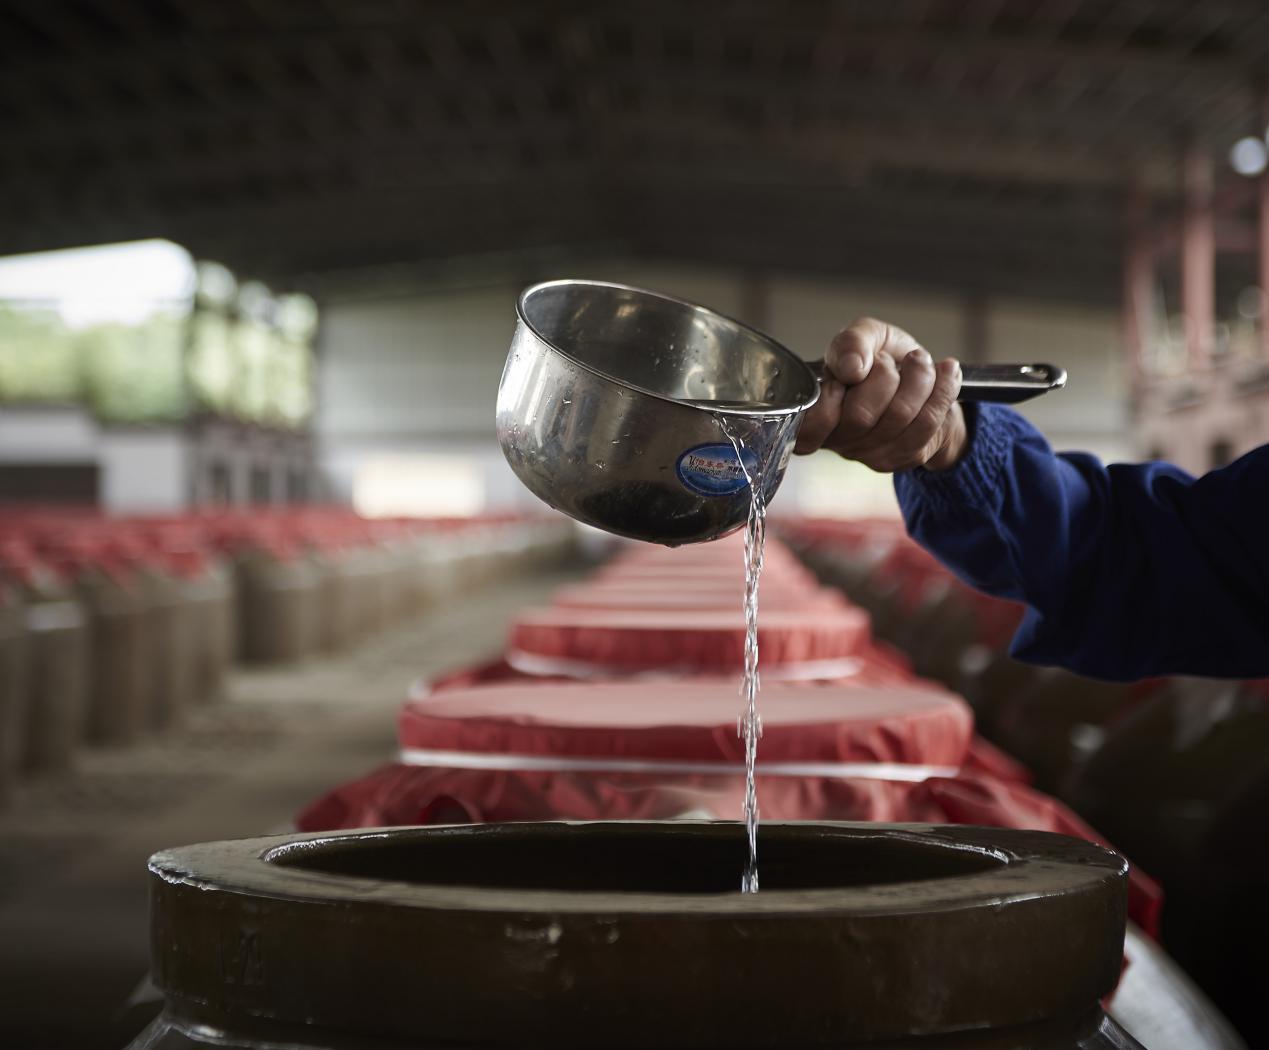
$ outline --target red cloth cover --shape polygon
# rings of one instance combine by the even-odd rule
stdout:
[[[559,588],[552,596],[551,603],[555,608],[638,611],[737,610],[743,607],[743,580],[727,588],[672,587],[668,586],[649,587],[609,585],[579,585]],[[768,590],[765,586],[760,590],[759,603],[761,616],[773,611],[830,612],[850,607],[849,601],[838,591],[821,588],[807,589],[802,586]]]
[[[964,766],[965,771],[987,775],[1003,781],[1009,781],[1025,785],[1033,781],[1033,775],[1027,767],[998,748],[986,739],[976,735],[971,742],[969,753]]]
[[[565,674],[549,675],[530,674],[516,669],[502,657],[489,661],[457,668],[429,681],[419,681],[411,692],[410,699],[474,685],[508,681],[535,682],[539,683],[578,680]],[[884,643],[872,641],[857,654],[858,667],[850,674],[814,680],[815,684],[838,681],[849,683],[890,684],[907,684],[917,680],[906,657],[898,650]],[[1029,780],[1024,769],[999,751],[981,760],[997,772],[1005,768],[1024,773],[1016,779]],[[740,682],[738,677],[729,680]]]
[[[399,740],[402,747],[504,754],[637,758],[689,761],[744,763],[744,747],[736,732],[742,704],[734,679],[702,679],[658,682],[654,689],[641,682],[560,683],[547,685],[512,683],[449,691],[404,707],[399,718]],[[932,685],[776,684],[763,688],[760,699],[763,730],[760,751],[762,762],[891,762],[954,766],[963,763],[972,729],[972,712],[957,696]]]
[[[657,683],[655,690],[634,682],[491,685],[449,690],[406,706],[399,721],[402,747],[479,754],[743,764],[743,745],[736,732],[742,702],[732,678]],[[740,819],[743,807],[743,776],[734,773],[612,772],[553,770],[485,770],[392,764],[332,792],[309,807],[297,821],[303,830],[456,820],[606,819],[667,818],[698,810],[720,818]],[[793,762],[891,762],[956,767],[966,758],[973,715],[960,699],[936,686],[770,685],[762,694],[763,735],[758,763]],[[865,778],[761,776],[761,809],[767,819],[904,820],[911,783]]]
[[[521,772],[437,769],[393,763],[337,788],[315,801],[296,818],[299,831],[321,831],[392,825],[573,819],[667,819],[689,814],[740,820],[743,798],[742,778],[731,776],[682,776],[664,779],[650,774],[536,771]],[[759,777],[759,799],[763,819],[902,821],[981,825],[1057,832],[1104,844],[1104,840],[1059,802],[1021,784],[999,781],[989,776],[963,772],[955,778],[936,778],[917,784],[843,779]],[[1163,891],[1148,875],[1132,865],[1129,878],[1129,911],[1135,923],[1157,938]]]
[[[692,545],[675,549],[648,547],[626,551],[600,569],[592,579],[598,584],[637,581],[663,581],[672,588],[688,580],[697,583],[717,582],[742,588],[744,579],[743,534],[733,535],[708,544]],[[768,537],[764,552],[763,585],[790,585],[814,588],[817,584],[815,577],[785,546],[773,537]]]
[[[742,608],[732,610],[658,611],[577,610],[544,608],[526,610],[511,627],[508,645],[508,661],[517,665],[517,653],[538,659],[559,660],[613,673],[706,671],[739,672],[743,666],[745,627]],[[770,676],[812,661],[836,661],[858,657],[869,643],[869,618],[864,611],[851,607],[802,613],[779,609],[763,611],[759,620],[759,646],[763,671]]]
[[[937,687],[841,684],[768,686],[760,697],[765,730],[759,753],[760,806],[765,819],[924,821],[1036,829],[1104,841],[1060,803],[1015,781],[981,770],[997,760],[1009,774],[1008,760],[980,741],[970,742],[971,716],[961,700]],[[399,720],[402,747],[494,754],[738,763],[744,755],[735,727],[741,704],[733,679],[698,679],[676,682],[542,683],[512,679],[495,685],[504,668],[488,664],[466,676],[491,683],[477,688],[444,688],[405,707]],[[305,810],[296,821],[303,831],[399,824],[552,819],[663,819],[694,812],[725,819],[741,818],[744,779],[734,774],[458,769],[393,763],[327,794]],[[761,776],[764,761],[898,762],[962,766],[960,774],[913,783],[853,778]],[[1156,884],[1134,867],[1129,881],[1133,920],[1153,934],[1163,898]]]

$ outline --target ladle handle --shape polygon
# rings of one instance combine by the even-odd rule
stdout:
[[[962,365],[962,382],[958,401],[985,401],[1007,403],[1019,403],[1065,386],[1067,377],[1065,369],[1047,364],[1004,364]]]
[[[962,381],[958,400],[1006,403],[1019,403],[1065,386],[1067,377],[1065,369],[1047,364],[1002,364],[962,365]],[[821,381],[824,374],[824,362],[808,362]]]

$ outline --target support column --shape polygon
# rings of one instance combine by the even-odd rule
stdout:
[[[960,354],[960,360],[964,363],[982,363],[991,361],[991,352],[989,328],[989,300],[986,294],[980,291],[969,291],[964,297],[962,311],[963,318]]]
[[[1181,248],[1182,307],[1186,323],[1187,351],[1190,369],[1197,372],[1206,369],[1211,361],[1215,323],[1215,235],[1212,199],[1214,175],[1212,157],[1203,147],[1191,143],[1186,146],[1183,161],[1183,206]]]
[[[1130,391],[1136,398],[1144,385],[1147,369],[1147,346],[1153,310],[1154,261],[1149,232],[1150,204],[1147,190],[1140,180],[1134,179],[1128,189],[1125,205],[1123,279],[1121,311],[1122,335],[1127,365]]]
[[[744,321],[761,331],[768,331],[770,319],[770,278],[764,271],[753,269],[746,272],[741,279],[741,316]]]
[[[1260,313],[1258,318],[1261,356],[1269,360],[1269,166],[1257,177],[1258,199],[1258,224],[1257,239],[1259,302]],[[1262,95],[1258,132],[1263,135],[1269,134],[1269,90]]]

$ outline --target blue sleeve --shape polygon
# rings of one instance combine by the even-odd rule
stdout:
[[[1167,463],[1103,466],[1094,456],[1077,453],[1054,454],[1038,431],[1013,410],[997,405],[966,406],[972,437],[965,457],[951,470],[935,473],[920,469],[895,475],[895,487],[909,533],[967,583],[987,593],[1024,602],[1028,608],[1010,651],[1028,662],[1059,665],[1093,677],[1120,680],[1175,674],[1246,678],[1269,676],[1269,445],[1197,480]]]

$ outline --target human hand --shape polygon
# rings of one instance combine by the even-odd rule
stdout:
[[[922,467],[936,471],[953,467],[965,450],[968,438],[963,412],[956,400],[961,384],[961,367],[954,358],[935,362],[909,333],[874,318],[860,318],[835,336],[825,355],[820,398],[803,418],[794,451],[804,455],[824,447],[882,473]]]

